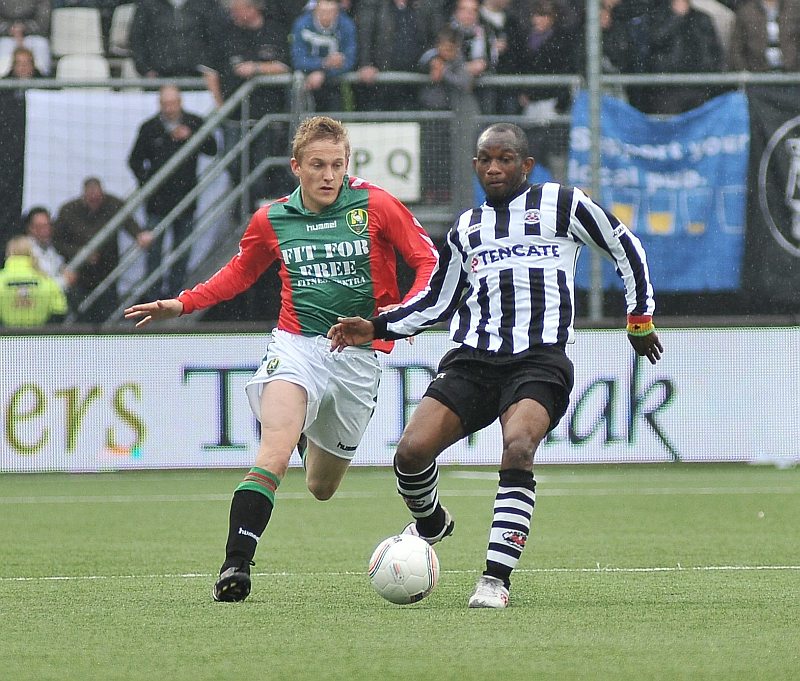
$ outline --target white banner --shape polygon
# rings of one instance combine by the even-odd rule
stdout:
[[[107,192],[125,200],[137,187],[137,181],[126,163],[141,124],[158,112],[158,91],[118,91],[79,88],[59,91],[30,89],[26,93],[26,128],[24,176],[23,211],[40,204],[56,216],[62,204],[81,195],[83,179],[92,176],[99,178]],[[382,187],[404,201],[418,201],[420,197],[420,129],[418,123],[351,123],[347,125],[351,140],[351,159],[349,171]],[[213,100],[207,91],[186,91],[182,95],[184,109],[205,117],[213,108]],[[218,224],[196,243],[191,251],[190,268],[202,262],[214,246],[218,230],[227,228],[227,224]],[[202,215],[226,193],[230,183],[225,174],[200,197],[197,214]],[[119,289],[125,292],[144,275],[144,255],[120,280]],[[126,250],[131,245],[131,238],[124,232],[119,235],[121,250]],[[198,167],[201,174],[212,160],[201,154]],[[135,216],[144,227],[144,210]]]
[[[106,192],[124,200],[139,186],[127,162],[141,124],[159,111],[159,96],[157,91],[113,91],[85,89],[55,90],[27,90],[26,95],[26,130],[23,211],[39,204],[50,210],[55,219],[63,203],[82,195],[84,179],[91,176],[100,179]],[[183,92],[182,101],[185,110],[204,117],[213,107],[213,100],[207,92]],[[224,173],[203,195],[198,203],[198,215],[202,214],[226,193],[229,182]],[[202,261],[214,245],[217,231],[226,225],[217,225],[196,243],[191,252],[190,268]],[[124,291],[141,279],[144,273],[144,255],[120,280],[120,289]],[[201,153],[197,169],[201,173],[211,163],[211,159]],[[132,242],[130,236],[123,231],[119,237],[122,250],[126,250]],[[140,225],[145,226],[143,210],[136,215]]]
[[[244,396],[244,384],[263,356],[266,336],[250,334],[132,335],[109,336],[6,337],[3,342],[3,372],[0,387],[3,430],[0,442],[0,471],[86,471],[135,468],[250,467],[257,449],[257,425]],[[788,463],[800,461],[800,412],[797,408],[800,355],[800,328],[764,329],[660,330],[667,351],[657,366],[635,359],[623,331],[580,331],[569,353],[576,365],[576,384],[568,414],[536,454],[537,463],[588,463],[765,460]],[[390,356],[382,356],[384,371],[376,414],[355,456],[355,464],[389,465],[402,429],[435,372],[438,360],[452,345],[443,332],[425,332],[411,345],[401,341]],[[452,447],[440,457],[440,462],[498,465],[502,446],[498,423]]]
[[[402,201],[415,202],[420,200],[420,127],[418,123],[346,123],[351,143],[349,174],[364,178],[390,192]]]

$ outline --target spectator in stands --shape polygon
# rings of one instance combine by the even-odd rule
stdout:
[[[210,0],[139,0],[131,24],[129,42],[136,69],[143,77],[162,78],[200,76],[199,68],[210,48],[210,32],[212,23],[217,17],[216,5]]]
[[[437,11],[435,4],[421,0],[360,0],[355,11],[355,19],[357,30],[359,84],[354,88],[358,110],[414,110],[417,106],[418,86],[413,84],[385,84],[376,81],[382,71],[416,72],[419,60],[423,53],[435,44],[436,30],[445,22],[442,14]]]
[[[659,0],[659,4],[650,13],[648,71],[655,73],[675,73],[720,72],[723,65],[722,53],[715,29],[708,15],[692,8],[688,0]],[[681,113],[701,105],[717,92],[706,86],[687,86],[658,87],[637,89],[638,95],[630,102],[645,113],[668,115]]]
[[[33,52],[27,47],[21,46],[14,49],[12,53],[10,68],[8,73],[5,77],[10,78],[14,78],[23,80],[41,78],[44,76],[36,66]]]
[[[26,47],[33,53],[36,67],[42,74],[49,75],[51,70],[51,56],[49,43],[50,15],[51,9],[50,0],[0,0],[0,60],[6,59],[11,56],[15,49],[19,47]]]
[[[478,0],[456,0],[455,6],[449,21],[449,25],[460,34],[460,48],[463,58],[465,68],[473,79],[480,77],[490,67],[489,54],[489,46],[486,31],[480,20],[479,5]]]
[[[739,4],[736,14],[730,49],[729,60],[730,68],[735,71],[772,72],[788,71],[800,71],[800,4],[796,0],[747,0]]]
[[[461,33],[449,24],[443,27],[438,33],[435,47],[426,51],[419,60],[419,68],[430,76],[430,84],[422,86],[419,102],[423,110],[450,110],[453,105],[453,97],[459,92],[471,92],[474,79],[466,64],[463,54]]]
[[[727,61],[730,50],[730,42],[735,20],[735,12],[718,0],[690,0],[690,4],[692,8],[702,12],[707,15],[713,24],[723,57],[723,69],[727,71]]]
[[[621,0],[602,0],[599,12],[599,19],[602,36],[602,70],[606,73],[623,73],[631,71],[631,49],[628,25],[620,14]]]
[[[25,88],[13,88],[0,90],[0,198],[0,252],[4,253],[7,240],[19,232],[22,208],[24,163],[26,115]],[[33,53],[27,47],[17,47],[13,52],[11,70],[4,78],[26,80],[42,77],[34,63]]]
[[[162,86],[159,92],[159,113],[142,124],[127,162],[141,186],[152,177],[180,150],[203,123],[202,117],[183,110],[181,92],[176,86]],[[198,151],[194,153],[160,185],[147,201],[147,228],[153,230],[197,184],[197,166],[200,153],[212,156],[218,151],[214,135],[208,137]],[[191,203],[172,223],[172,249],[177,248],[190,234],[193,228],[196,203]],[[173,264],[166,279],[166,293],[169,298],[178,294],[184,285],[189,256],[188,252]],[[147,273],[151,274],[160,267],[162,259],[163,235],[154,238],[147,254]],[[147,295],[147,299],[159,299],[165,293],[159,282]]]
[[[69,263],[124,205],[121,199],[105,192],[99,179],[90,177],[84,180],[82,195],[65,203],[59,210],[55,225],[54,244],[65,257]],[[112,235],[71,275],[75,282],[70,291],[72,308],[76,310],[80,304],[112,271],[118,265],[120,253],[116,235]],[[104,322],[118,305],[116,286],[112,284],[95,302],[91,307],[79,316],[79,321],[93,323]],[[141,248],[148,248],[152,240],[150,232],[142,230],[133,218],[128,218],[122,226],[136,241]]]
[[[293,68],[305,73],[305,88],[311,97],[315,111],[339,111],[343,109],[342,83],[339,76],[355,69],[357,57],[357,40],[355,23],[349,16],[341,11],[339,0],[316,0],[315,4],[295,21],[291,35],[291,52]]]
[[[56,281],[40,270],[33,252],[32,242],[29,237],[23,235],[12,238],[7,244],[5,265],[0,272],[0,324],[7,327],[34,327],[63,320],[67,312],[67,303],[65,295]]]
[[[279,75],[290,73],[288,35],[284,26],[265,14],[258,0],[231,0],[226,17],[216,27],[212,35],[212,49],[204,62],[204,73],[208,88],[217,106],[221,106],[244,82],[259,75]],[[249,123],[270,114],[288,111],[288,90],[285,85],[258,87],[249,97]],[[249,152],[252,167],[266,156],[285,156],[288,152],[288,127],[284,122],[277,121],[270,124],[266,132],[250,143]],[[253,188],[253,195],[259,198],[273,198],[287,192],[294,183],[290,178],[287,185],[286,173],[282,166],[268,170],[266,175]],[[225,151],[231,150],[242,137],[241,109],[237,107],[223,125]],[[232,181],[237,185],[241,180],[241,165],[236,161],[229,168]]]
[[[534,0],[529,6],[528,21],[523,48],[518,55],[517,71],[522,74],[539,75],[574,74],[578,69],[578,55],[582,47],[580,37],[569,31],[563,22],[559,4],[554,0]],[[571,105],[571,93],[568,87],[538,87],[522,93],[519,98],[519,103],[523,112],[531,118],[547,120],[557,113],[566,113]]]
[[[644,73],[649,72],[650,67],[648,59],[650,44],[649,31],[651,24],[649,11],[651,0],[619,0],[613,7],[613,22],[626,30],[628,46],[628,70],[632,73]]]
[[[561,24],[565,31],[582,38],[582,34],[585,29],[586,0],[555,0],[557,6]],[[650,2],[653,0],[641,0],[645,2]],[[601,6],[604,0],[600,0]]]
[[[448,110],[454,107],[454,98],[471,91],[474,79],[466,65],[461,45],[462,34],[449,23],[440,29],[435,46],[421,56],[419,68],[428,74],[430,83],[421,87],[419,102],[422,110]],[[450,201],[450,179],[449,156],[445,150],[449,148],[449,123],[436,119],[421,122],[422,147],[427,151],[422,156],[421,167],[426,203],[446,203]]]
[[[302,15],[309,3],[308,0],[264,0],[264,14],[272,20],[284,26],[286,35],[290,34],[292,26],[297,18]]]
[[[67,290],[75,281],[74,273],[66,269],[64,256],[57,250],[53,242],[53,236],[54,230],[49,210],[42,206],[35,206],[27,212],[23,222],[26,234],[31,239],[32,252],[36,259],[39,268],[42,272],[55,280],[63,290]]]
[[[512,0],[483,0],[480,6],[480,22],[486,34],[489,66],[486,73],[505,74],[516,74],[518,66],[518,57],[524,41],[522,27],[517,16],[509,10]],[[487,113],[512,114],[517,113],[516,95],[514,91],[508,88],[483,88],[478,89],[482,112]]]

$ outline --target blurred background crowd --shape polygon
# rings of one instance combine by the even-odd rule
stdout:
[[[211,74],[209,86],[216,97],[224,96],[229,79],[298,69],[305,73],[318,110],[391,110],[447,106],[446,93],[377,86],[375,76],[383,70],[428,73],[436,84],[443,80],[465,87],[473,80],[487,74],[573,74],[584,72],[585,1],[581,0],[257,0],[141,0],[131,4],[116,0],[0,0],[0,73],[19,78],[54,75],[65,68],[63,58],[71,56],[69,42],[76,43],[75,52],[86,53],[86,42],[99,36],[66,33],[65,24],[77,25],[64,9],[91,9],[80,21],[98,25],[102,57],[129,77],[188,77]],[[797,71],[800,40],[800,4],[795,0],[601,0],[600,20],[603,38],[603,68],[610,73],[684,73],[732,71]],[[707,88],[685,88],[666,95],[640,89],[630,101],[646,113],[676,113],[696,106],[713,94]],[[570,105],[564,93],[518,91],[500,96],[488,91],[480,100],[484,113],[516,113],[554,94],[559,111]],[[352,71],[358,76],[353,87],[343,87],[339,76]],[[246,65],[236,56],[249,50],[256,52]]]

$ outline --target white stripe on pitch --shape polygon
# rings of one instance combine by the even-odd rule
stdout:
[[[590,574],[669,573],[692,572],[738,572],[761,571],[800,571],[800,565],[751,565],[689,566],[677,565],[671,566],[625,567],[602,566],[598,563],[595,567],[573,568],[519,568],[514,570],[514,574],[536,574],[557,573]],[[0,577],[0,583],[12,582],[81,581],[106,580],[169,579],[210,579],[218,577],[217,573],[184,573],[180,574],[105,575],[48,576],[30,577]],[[298,577],[317,576],[328,577],[351,576],[364,577],[367,571],[309,572],[287,572],[254,572],[252,576],[263,577]],[[476,574],[480,570],[443,570],[443,574]]]
[[[721,495],[800,494],[800,486],[746,487],[685,487],[661,488],[543,488],[536,493],[541,497],[582,496],[590,497],[603,496],[644,496],[663,495],[668,496]],[[189,502],[230,502],[232,492],[223,494],[162,495],[53,495],[0,497],[0,505],[36,504],[116,503]],[[395,498],[394,488],[390,487],[384,492],[371,492],[339,491],[333,499],[356,499]],[[487,497],[496,495],[496,487],[477,490],[439,490],[440,497]],[[313,500],[309,492],[279,492],[278,497],[282,500]]]

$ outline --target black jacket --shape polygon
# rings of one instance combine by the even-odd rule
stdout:
[[[167,0],[139,0],[130,28],[130,46],[137,71],[143,76],[152,71],[161,77],[199,77],[198,67],[205,60],[205,55],[210,48],[210,31],[217,14],[214,3],[207,0],[187,0],[182,7],[176,8]]]
[[[128,160],[129,166],[142,186],[192,137],[182,141],[176,141],[166,127],[160,115],[156,115],[142,124]],[[199,151],[191,155],[147,201],[147,209],[149,213],[163,217],[195,186],[197,179],[197,163],[200,152],[213,157],[217,152],[216,140],[211,135],[201,146]],[[182,123],[190,128],[193,134],[201,127],[203,120],[193,113],[182,112]]]

